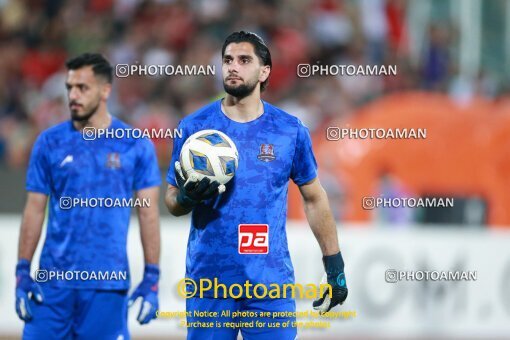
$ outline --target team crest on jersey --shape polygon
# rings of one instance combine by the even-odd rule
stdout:
[[[107,158],[106,167],[110,169],[119,169],[121,166],[120,156],[119,153],[113,152],[114,153],[109,153],[107,154]]]
[[[256,157],[260,160],[265,162],[269,162],[275,160],[274,150],[274,146],[271,144],[261,144],[260,147],[260,151],[258,156]]]

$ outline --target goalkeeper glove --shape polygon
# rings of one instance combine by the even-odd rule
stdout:
[[[326,273],[324,275],[320,284],[324,284],[328,283],[331,287],[331,298],[328,291],[324,292],[324,295],[320,297],[313,302],[313,308],[323,314],[329,311],[337,305],[341,304],[346,300],[348,293],[344,271],[344,263],[340,252],[337,254],[323,257],[323,262]]]
[[[146,264],[145,266],[143,280],[135,290],[128,300],[128,306],[132,306],[137,299],[141,297],[142,301],[141,307],[137,319],[140,324],[146,324],[156,317],[156,313],[159,307],[158,298],[158,284],[160,271],[159,270],[159,266],[155,264]]]
[[[184,208],[192,208],[202,201],[212,198],[218,194],[225,192],[225,185],[221,184],[216,181],[211,181],[209,178],[205,177],[200,180],[198,178],[195,174],[191,174],[187,180],[184,177],[180,163],[176,160],[174,168],[175,176],[179,188],[179,192],[176,198],[177,202]]]
[[[20,259],[16,267],[16,304],[15,302],[16,311],[20,319],[24,321],[28,321],[32,319],[32,312],[29,303],[29,299],[33,299],[38,303],[43,303],[43,294],[41,288],[38,283],[34,282],[30,275],[30,261],[24,259]]]

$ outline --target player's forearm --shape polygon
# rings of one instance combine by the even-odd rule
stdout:
[[[144,255],[144,259],[146,264],[158,264],[160,256],[160,232],[159,217],[152,214],[140,214],[140,228],[141,238]]]
[[[140,234],[142,241],[143,253],[146,264],[152,263],[157,265],[159,262],[159,257],[161,245],[161,237],[159,227],[159,222],[158,218],[147,218],[142,223],[142,219],[140,219]]]
[[[325,256],[337,254],[339,251],[338,239],[336,225],[329,204],[326,193],[324,192],[309,200],[305,200],[304,205],[305,213],[310,226],[318,242],[322,252]]]
[[[165,203],[170,213],[174,216],[182,216],[187,214],[191,212],[192,208],[186,208],[181,206],[177,201],[178,189],[174,187],[169,186],[165,196]]]
[[[151,204],[147,207],[139,208],[138,213],[141,239],[144,255],[145,264],[158,264],[160,255],[160,232],[159,209],[158,205],[159,191],[159,187],[152,187],[154,188],[143,189],[137,193],[137,197],[141,199],[148,198]]]
[[[40,211],[30,211],[29,205],[27,205],[24,212],[21,225],[20,231],[18,251],[18,258],[21,259],[22,258],[31,261],[37,247],[40,237],[44,220],[45,214],[44,210]]]

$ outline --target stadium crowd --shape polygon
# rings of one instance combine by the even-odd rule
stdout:
[[[273,64],[269,87],[262,97],[301,118],[313,133],[325,128],[331,119],[351,114],[358,106],[389,92],[417,89],[445,91],[456,93],[457,89],[494,96],[497,90],[489,77],[482,75],[468,90],[455,81],[456,66],[451,55],[452,42],[455,38],[445,23],[431,23],[419,60],[413,59],[409,51],[409,31],[406,17],[408,2],[399,0],[377,0],[347,1],[338,0],[262,1],[198,0],[188,1],[94,0],[82,1],[48,0],[2,0],[0,7],[0,164],[12,168],[25,167],[34,140],[40,131],[69,118],[64,82],[66,74],[64,63],[67,58],[86,51],[98,51],[104,53],[114,65],[124,63],[188,65],[216,65],[216,76],[135,76],[115,79],[109,106],[111,113],[140,128],[174,128],[182,117],[222,94],[220,49],[224,39],[230,32],[243,29],[256,32],[268,43],[272,54]],[[303,78],[297,76],[296,70],[299,63],[346,64],[389,64],[398,66],[398,75],[389,77],[365,76],[318,76]],[[155,140],[161,166],[166,167],[170,157],[170,140]]]

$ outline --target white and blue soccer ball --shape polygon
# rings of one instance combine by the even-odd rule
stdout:
[[[180,165],[185,179],[192,178],[200,180],[205,176],[224,185],[230,181],[234,176],[238,165],[238,152],[235,144],[227,135],[220,131],[216,130],[202,130],[190,136],[185,142],[181,150],[180,157]]]

